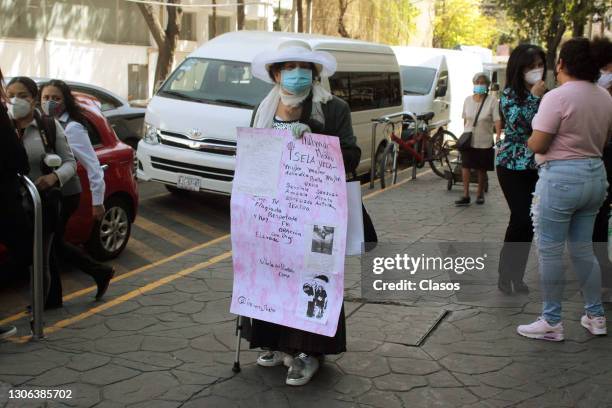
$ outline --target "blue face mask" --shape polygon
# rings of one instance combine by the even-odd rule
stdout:
[[[295,95],[303,94],[305,92],[312,86],[312,70],[297,67],[291,70],[281,70],[281,84],[282,88],[291,93]]]
[[[480,94],[478,95],[486,94],[487,92],[487,86],[485,85],[474,85],[474,91],[473,89],[474,94]]]

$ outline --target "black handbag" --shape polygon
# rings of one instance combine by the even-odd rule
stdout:
[[[468,131],[462,133],[456,144],[457,150],[462,151],[466,150],[471,147],[472,143],[473,131]],[[486,94],[482,102],[476,115],[473,127],[474,128],[476,127],[480,113],[489,94]]]

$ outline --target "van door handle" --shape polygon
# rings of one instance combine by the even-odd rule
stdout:
[[[108,164],[104,164],[100,166],[103,171],[104,172],[105,172],[109,169],[109,165]]]

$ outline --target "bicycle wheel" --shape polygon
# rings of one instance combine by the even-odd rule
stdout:
[[[449,131],[445,130],[440,130],[429,140],[428,147],[428,159],[430,166],[434,173],[440,177],[445,178],[444,169],[452,172],[452,166],[459,162],[459,152],[456,148],[457,137]]]
[[[380,181],[382,190],[383,189],[390,185],[395,184],[397,176],[397,154],[396,156],[397,149],[396,144],[391,142],[386,146],[381,158],[379,165],[379,169],[378,174]]]

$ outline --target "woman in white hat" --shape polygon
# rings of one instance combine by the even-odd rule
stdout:
[[[312,51],[309,45],[302,41],[288,41],[281,45],[277,51],[264,53],[255,57],[252,66],[254,76],[275,86],[254,111],[251,126],[259,128],[290,129],[296,138],[301,137],[305,131],[339,137],[346,173],[352,173],[358,165],[361,153],[353,133],[349,106],[344,100],[334,96],[321,86],[319,78],[333,75],[336,68],[336,62],[333,56],[327,52]],[[265,350],[257,361],[258,365],[267,367],[285,364],[289,367],[286,384],[297,386],[307,384],[318,369],[320,360],[327,354],[337,354],[346,351],[346,335],[344,310],[342,309],[339,319],[337,332],[333,338],[254,319],[252,321],[249,339],[251,348],[261,348]]]

